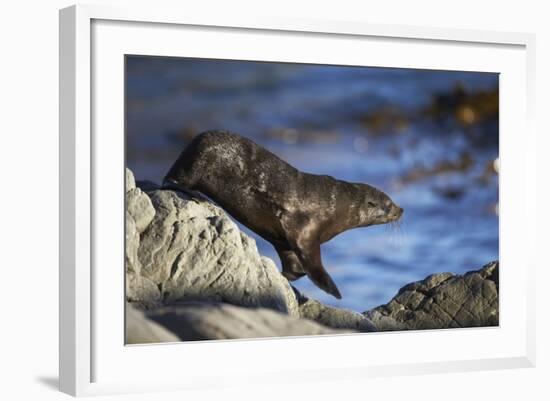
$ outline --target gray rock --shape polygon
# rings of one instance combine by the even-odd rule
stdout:
[[[136,274],[140,274],[141,270],[141,264],[138,257],[138,251],[140,238],[133,217],[128,213],[126,213],[125,224],[125,234],[126,240],[125,255],[125,259],[126,273],[131,272]]]
[[[133,272],[126,272],[126,300],[133,303],[137,306],[139,305],[139,309],[143,309],[148,310],[162,305],[162,297],[159,288],[152,281],[147,278]]]
[[[184,341],[195,340],[217,340],[241,338],[252,338],[313,335],[350,333],[350,330],[340,330],[328,328],[307,319],[302,319],[264,308],[245,308],[227,304],[219,304],[197,303],[192,302],[178,305],[174,305],[160,309],[148,313],[148,317],[177,335]]]
[[[328,306],[323,304],[318,301],[310,299],[305,299],[300,302],[299,310],[302,317],[315,321],[327,327],[347,329],[355,330],[361,332],[373,332],[378,331],[376,326],[365,316],[360,313],[349,310]]]
[[[126,192],[126,197],[127,213],[133,217],[138,233],[142,233],[152,221],[155,214],[155,210],[148,196],[139,188],[134,188]]]
[[[499,322],[498,305],[498,262],[492,262],[479,270],[470,272],[463,275],[454,275],[450,273],[434,274],[421,281],[405,285],[390,302],[363,313],[382,331],[421,329],[433,329],[467,327],[497,326]]]
[[[179,337],[162,326],[144,316],[144,313],[135,309],[130,305],[127,304],[126,309],[126,344],[142,344],[151,343],[174,342],[182,341]]]
[[[135,179],[133,173],[130,169],[126,168],[125,171],[125,188],[126,192],[136,187],[136,184]]]
[[[141,234],[153,219],[156,210],[154,209],[150,199],[140,188],[136,187],[133,173],[128,169],[126,169],[126,212],[133,218],[137,232]]]
[[[337,329],[345,329],[359,332],[489,326],[498,325],[498,262],[494,262],[477,271],[458,276],[448,273],[435,274],[421,281],[404,286],[390,302],[362,314],[325,305],[296,293],[270,259],[259,255],[255,241],[240,231],[234,222],[222,210],[200,195],[162,189],[150,182],[139,182],[137,188],[132,172],[126,171],[126,298],[137,308],[148,311],[151,316],[189,339],[258,337],[288,335],[322,334]],[[184,306],[169,306],[184,302]]]
[[[288,282],[280,273],[273,262],[259,254],[254,240],[241,232],[233,221],[219,208],[208,201],[192,198],[186,194],[169,190],[156,190],[146,193],[136,188],[127,192],[127,202],[135,202],[135,196],[146,197],[150,200],[153,210],[146,218],[142,218],[141,224],[136,223],[136,230],[140,233],[139,237],[127,238],[127,248],[132,246],[139,239],[138,254],[139,268],[133,266],[131,270],[146,278],[161,290],[161,298],[166,303],[172,303],[179,300],[202,300],[222,302],[251,307],[266,307],[296,316],[299,316],[297,300]],[[127,249],[127,260],[133,260],[132,249]],[[145,301],[146,295],[141,295],[134,291],[134,296]],[[132,211],[146,211],[148,207],[136,208]],[[135,222],[136,218],[128,205],[129,213]],[[141,233],[140,226],[145,228]],[[144,206],[148,203],[140,201]]]

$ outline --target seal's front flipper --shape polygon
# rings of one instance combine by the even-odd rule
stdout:
[[[308,240],[302,239],[302,241],[297,241],[295,245],[296,249],[296,253],[301,263],[303,270],[312,281],[321,289],[339,299],[341,299],[341,295],[336,285],[323,266],[321,259],[320,245],[319,241]]]
[[[289,248],[276,247],[276,249],[280,258],[282,266],[282,275],[290,281],[294,281],[306,275],[306,274],[298,257],[294,251]]]
[[[342,298],[340,293],[336,285],[330,276],[326,271],[321,265],[316,265],[318,266],[306,267],[305,269],[308,276],[317,286],[326,292],[332,295],[338,299]]]
[[[294,214],[287,214],[282,216],[281,221],[283,229],[286,231],[285,239],[292,250],[297,257],[303,270],[312,281],[321,289],[339,299],[341,299],[341,295],[336,285],[323,266],[321,258],[320,244],[317,223],[306,215]]]

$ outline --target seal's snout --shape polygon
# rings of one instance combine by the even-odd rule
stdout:
[[[402,215],[404,211],[404,209],[396,205],[392,205],[389,215],[390,220],[395,221],[401,218]]]

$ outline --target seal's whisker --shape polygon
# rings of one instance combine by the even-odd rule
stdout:
[[[388,224],[387,225],[386,229],[391,231],[392,235],[389,236],[390,241],[395,244],[400,245],[404,244],[403,243],[404,234],[403,225],[404,224],[403,219],[398,219],[400,220],[393,221]]]

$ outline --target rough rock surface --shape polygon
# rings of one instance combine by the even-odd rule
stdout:
[[[126,171],[126,299],[133,306],[128,308],[127,334],[130,343],[236,338],[295,336],[318,334],[485,326],[498,325],[498,262],[494,262],[477,271],[458,276],[448,273],[435,274],[421,281],[405,285],[390,302],[362,314],[321,304],[315,300],[306,298],[290,286],[271,260],[259,254],[254,240],[242,233],[225,212],[201,196],[163,189],[150,182],[138,182],[137,187],[131,170]],[[146,315],[133,309],[146,310]]]
[[[134,309],[131,305],[127,304],[126,309],[126,344],[140,344],[166,342],[177,342],[182,340],[179,337],[162,326],[146,317],[143,312]]]
[[[149,310],[160,306],[163,304],[159,288],[149,279],[133,272],[126,271],[126,299],[140,309],[145,310]]]
[[[141,189],[135,186],[135,181],[132,172],[127,169],[126,172],[126,208],[127,212],[133,219],[137,232],[141,234],[150,223],[152,221],[155,214],[155,209],[154,209],[150,199]]]
[[[349,333],[353,331],[328,328],[307,319],[303,319],[264,308],[247,308],[226,304],[212,304],[191,302],[162,308],[148,313],[148,317],[177,335],[181,340],[197,340],[272,337]]]
[[[126,211],[125,220],[126,228],[125,232],[126,238],[125,256],[126,264],[126,299],[137,304],[142,304],[142,307],[148,308],[159,303],[161,299],[161,295],[158,286],[146,277],[141,276],[141,264],[138,254],[141,234],[154,218],[155,211],[149,197],[140,189],[135,186],[134,176],[130,170],[126,169]]]
[[[328,306],[323,304],[316,300],[310,299],[302,295],[297,292],[299,305],[300,316],[317,322],[328,327],[355,330],[361,332],[373,332],[378,331],[377,327],[366,316],[354,311]]]
[[[421,281],[415,282],[404,286],[390,302],[364,313],[381,331],[420,329],[431,329],[469,327],[494,326],[499,325],[498,303],[498,262],[491,262],[478,271],[473,271],[460,276],[449,273],[434,274]]]
[[[183,300],[196,300],[222,302],[249,307],[265,307],[296,316],[299,314],[297,300],[287,280],[280,274],[273,261],[259,254],[254,240],[240,231],[236,225],[221,209],[204,199],[192,198],[186,194],[169,190],[154,189],[147,193],[136,187],[132,174],[127,172],[127,192],[128,214],[133,220],[127,217],[127,283],[130,290],[127,298],[147,306],[147,302],[155,306],[159,301],[170,303]],[[145,213],[146,217],[133,215],[139,213]],[[149,203],[143,197],[149,200],[153,213],[149,209]],[[132,281],[139,285],[133,287]]]
[[[126,247],[125,249],[126,271],[135,273],[140,274],[141,269],[141,265],[139,261],[138,255],[139,241],[139,233],[137,230],[135,222],[132,216],[126,211],[125,224]]]

